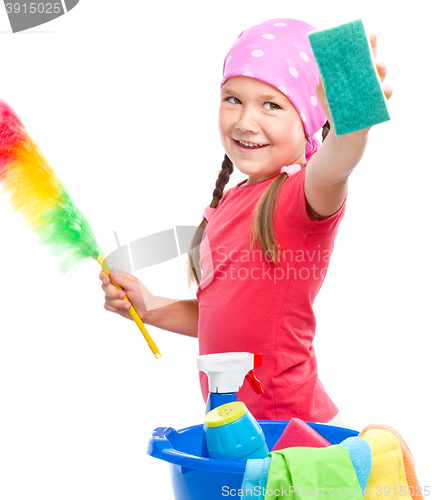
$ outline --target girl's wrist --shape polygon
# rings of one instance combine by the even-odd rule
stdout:
[[[151,304],[146,300],[146,310],[140,314],[140,317],[143,323],[147,324],[154,325],[155,321],[157,321],[158,308]]]
[[[367,142],[369,136],[369,132],[371,127],[361,130],[347,134],[340,135],[336,135],[334,127],[332,127],[327,137],[326,138],[326,142],[329,138],[331,141],[335,141],[342,144],[345,143],[356,143]]]
[[[140,315],[141,321],[145,324],[150,324],[152,323],[151,319],[149,315],[149,311],[146,311],[141,314]]]
[[[146,311],[140,315],[143,322],[147,321],[148,324],[155,325],[162,318],[161,314],[164,315],[167,311],[166,307],[176,303],[181,302],[177,299],[174,299],[161,296],[156,296],[150,293],[147,293],[145,299],[145,305]]]

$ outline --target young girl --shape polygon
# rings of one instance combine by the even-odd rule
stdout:
[[[369,129],[336,137],[321,80],[307,34],[316,28],[304,22],[290,19],[275,19],[250,28],[242,33],[227,54],[224,64],[219,117],[219,128],[225,155],[210,205],[205,209],[202,222],[192,242],[188,261],[189,279],[198,285],[197,300],[178,301],[155,296],[135,277],[126,273],[112,274],[113,280],[123,287],[144,322],[159,328],[199,338],[199,354],[240,351],[263,353],[264,364],[255,371],[264,389],[264,395],[257,396],[246,382],[238,393],[238,399],[244,402],[256,419],[285,420],[295,417],[308,421],[343,425],[337,407],[327,394],[319,379],[313,342],[316,325],[312,305],[323,282],[339,225],[345,210],[348,177],[359,162],[366,147]],[[123,293],[110,284],[109,277],[102,271],[100,275],[105,293],[105,308],[130,319]],[[223,193],[234,166],[248,179]],[[208,398],[207,375],[199,373],[203,398]],[[385,64],[374,61],[382,81],[386,74]],[[323,138],[322,148],[314,135],[321,127]],[[376,55],[376,35],[370,34],[371,45]],[[387,98],[393,93],[391,87],[382,85]]]

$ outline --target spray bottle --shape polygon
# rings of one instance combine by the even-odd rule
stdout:
[[[198,370],[207,373],[209,384],[209,392],[205,412],[206,414],[215,408],[228,403],[237,401],[237,393],[243,384],[245,376],[255,393],[260,394],[264,393],[260,381],[256,378],[253,369],[263,364],[263,359],[262,354],[256,354],[245,352],[228,352],[198,356],[197,363]],[[209,457],[205,436],[204,435],[202,447],[202,457]]]

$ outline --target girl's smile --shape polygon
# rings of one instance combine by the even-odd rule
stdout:
[[[266,147],[268,145],[250,143],[237,140],[233,139],[239,151],[247,154],[261,150]]]
[[[297,111],[286,96],[269,84],[250,77],[240,76],[228,78],[221,90],[221,101],[219,113],[219,127],[222,144],[227,154],[239,171],[249,176],[248,184],[260,181],[273,176],[284,166],[294,163],[305,163],[304,155],[306,140],[302,121]]]

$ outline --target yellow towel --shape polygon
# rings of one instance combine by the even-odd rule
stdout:
[[[412,500],[407,482],[400,441],[390,431],[382,429],[372,428],[360,436],[367,441],[371,448],[372,454],[372,467],[365,493],[365,500]]]
[[[400,434],[390,426],[382,424],[369,424],[360,432],[360,436],[369,430],[373,428],[387,430],[394,434],[400,443],[402,452],[407,482],[411,496],[416,500],[423,500],[422,489],[419,484],[415,470],[414,459],[410,449]]]

